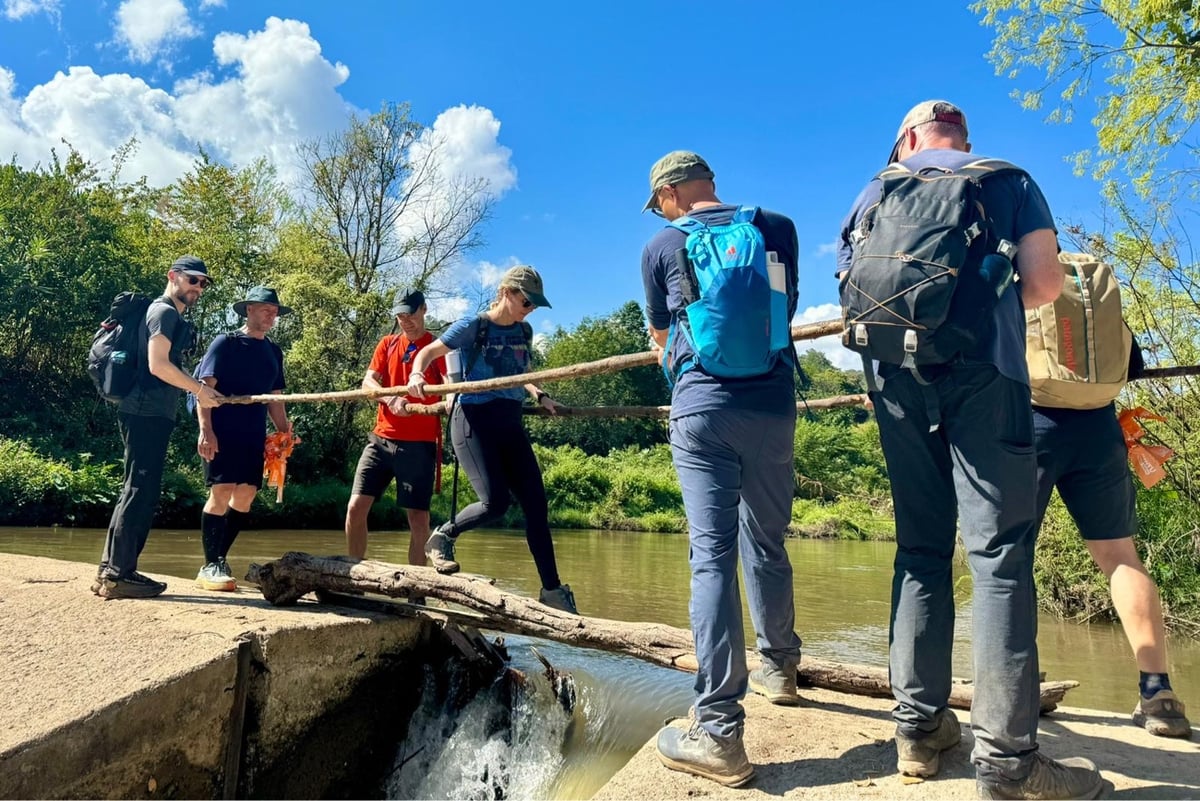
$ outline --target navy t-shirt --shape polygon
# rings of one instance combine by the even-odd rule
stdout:
[[[177,367],[182,367],[185,355],[193,345],[193,327],[182,317],[171,298],[162,295],[151,303],[147,310],[144,322],[139,331],[139,357],[138,378],[133,388],[121,401],[118,407],[120,413],[141,416],[165,417],[174,420],[182,390],[155,377],[149,370],[148,356],[149,340],[156,335],[165,336],[170,343],[169,361]]]
[[[996,237],[1008,240],[1016,245],[1025,234],[1042,229],[1056,230],[1047,202],[1034,180],[1023,173],[1007,173],[984,179],[982,200]],[[985,338],[966,356],[994,364],[1005,378],[1029,384],[1025,350],[1025,318],[1018,285],[1014,284],[1001,297],[994,310],[993,335]],[[882,188],[881,181],[873,180],[861,192],[843,223],[838,244],[837,273],[849,268],[853,253],[850,237],[865,210],[880,200]],[[914,172],[927,167],[941,167],[955,169],[986,157],[953,149],[932,148],[921,151],[900,162]],[[1020,273],[1019,253],[1014,269]]]
[[[259,339],[238,331],[219,335],[212,341],[201,362],[196,374],[201,379],[211,377],[216,379],[216,389],[224,395],[244,395],[265,394],[285,389],[282,350],[268,338]],[[266,431],[267,405],[259,404],[222,404],[212,410],[213,428],[218,440],[225,437],[263,438]]]
[[[440,336],[440,340],[451,350],[460,350],[461,367],[465,370],[469,362],[474,359],[470,371],[463,376],[463,381],[474,381],[522,374],[530,370],[532,356],[523,326],[519,323],[503,326],[491,321],[487,323],[486,338],[478,355],[472,356],[482,318],[475,316],[461,319],[454,323]],[[523,386],[477,393],[463,394],[458,397],[458,404],[469,405],[504,398],[521,402],[527,396]]]
[[[671,418],[718,409],[732,409],[786,415],[795,413],[795,367],[789,360],[781,359],[774,369],[765,375],[746,378],[721,378],[708,375],[698,368],[686,371],[674,386],[671,404]],[[675,257],[675,251],[685,246],[686,233],[668,225],[647,243],[642,253],[641,268],[646,297],[646,314],[650,327],[664,331],[685,307]],[[763,234],[766,250],[776,252],[786,271],[789,321],[794,316],[798,300],[798,240],[794,224],[787,216],[761,209],[754,222]],[[688,216],[707,225],[722,225],[730,222],[738,206],[723,204],[694,210]],[[680,337],[671,344],[678,360],[691,354],[685,338]]]

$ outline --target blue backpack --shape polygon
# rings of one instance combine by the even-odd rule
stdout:
[[[706,374],[723,378],[745,378],[769,373],[791,347],[785,265],[775,260],[769,261],[761,231],[753,223],[759,208],[742,205],[728,224],[709,226],[686,216],[671,222],[672,226],[687,234],[686,247],[676,252],[685,308],[670,325],[663,363],[664,372],[671,387],[687,371],[698,366]],[[694,354],[675,361],[672,351],[677,336],[684,336]]]

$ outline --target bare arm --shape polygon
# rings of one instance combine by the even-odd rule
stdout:
[[[404,416],[408,414],[405,404],[405,399],[397,394],[390,396],[381,396],[375,399],[378,403],[387,406],[395,415]],[[383,382],[384,376],[379,372],[367,369],[360,386],[364,389],[381,389],[386,388]]]
[[[1017,262],[1020,279],[1019,286],[1023,303],[1026,309],[1031,309],[1054,301],[1062,291],[1063,275],[1057,254],[1058,250],[1055,232],[1050,229],[1040,229],[1031,232],[1022,237],[1018,244]]]
[[[177,388],[195,393],[199,408],[210,408],[217,405],[221,395],[205,382],[199,381],[172,363],[169,357],[172,342],[163,334],[156,334],[149,339],[148,354],[148,366],[151,374],[166,383]]]
[[[411,372],[407,388],[409,394],[417,398],[424,398],[425,371],[434,360],[449,353],[450,349],[442,340],[438,339],[417,352],[413,360]]]
[[[273,402],[268,404],[268,412],[276,431],[280,432],[291,433],[291,424],[287,417],[286,412],[285,403],[281,401],[279,402]],[[272,394],[281,395],[283,390],[276,390]]]
[[[196,409],[199,425],[199,433],[197,445],[197,452],[205,461],[211,461],[219,449],[219,443],[212,425],[212,408],[197,405]],[[216,376],[207,376],[200,380],[205,385],[215,388],[216,384]]]
[[[651,350],[657,355],[658,361],[661,367],[665,347],[668,335],[668,331],[664,329],[657,329],[652,326],[648,326],[648,330],[651,343]]]

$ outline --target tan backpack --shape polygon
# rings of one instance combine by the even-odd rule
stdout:
[[[1119,284],[1111,267],[1087,254],[1059,253],[1064,275],[1063,291],[1057,301],[1026,311],[1027,360],[1034,405],[1074,409],[1091,409],[1103,407],[1115,399],[1127,382],[1133,336],[1123,320]]]

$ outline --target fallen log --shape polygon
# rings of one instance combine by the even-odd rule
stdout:
[[[244,579],[259,586],[266,600],[276,605],[292,605],[306,594],[320,590],[337,593],[371,592],[393,597],[423,596],[463,606],[475,612],[477,626],[485,629],[541,637],[573,645],[629,655],[658,665],[694,673],[697,667],[690,631],[658,623],[620,621],[573,615],[497,588],[493,578],[471,574],[442,575],[427,567],[416,567],[345,557],[322,557],[291,551],[271,563],[251,565]],[[804,655],[799,670],[799,681],[808,686],[855,694],[882,697],[892,697],[886,669],[828,661]],[[1041,683],[1041,712],[1051,712],[1070,689],[1079,685],[1074,680]],[[957,708],[970,709],[974,688],[967,682],[954,683],[949,704]],[[759,656],[749,651],[746,658],[754,665]]]

